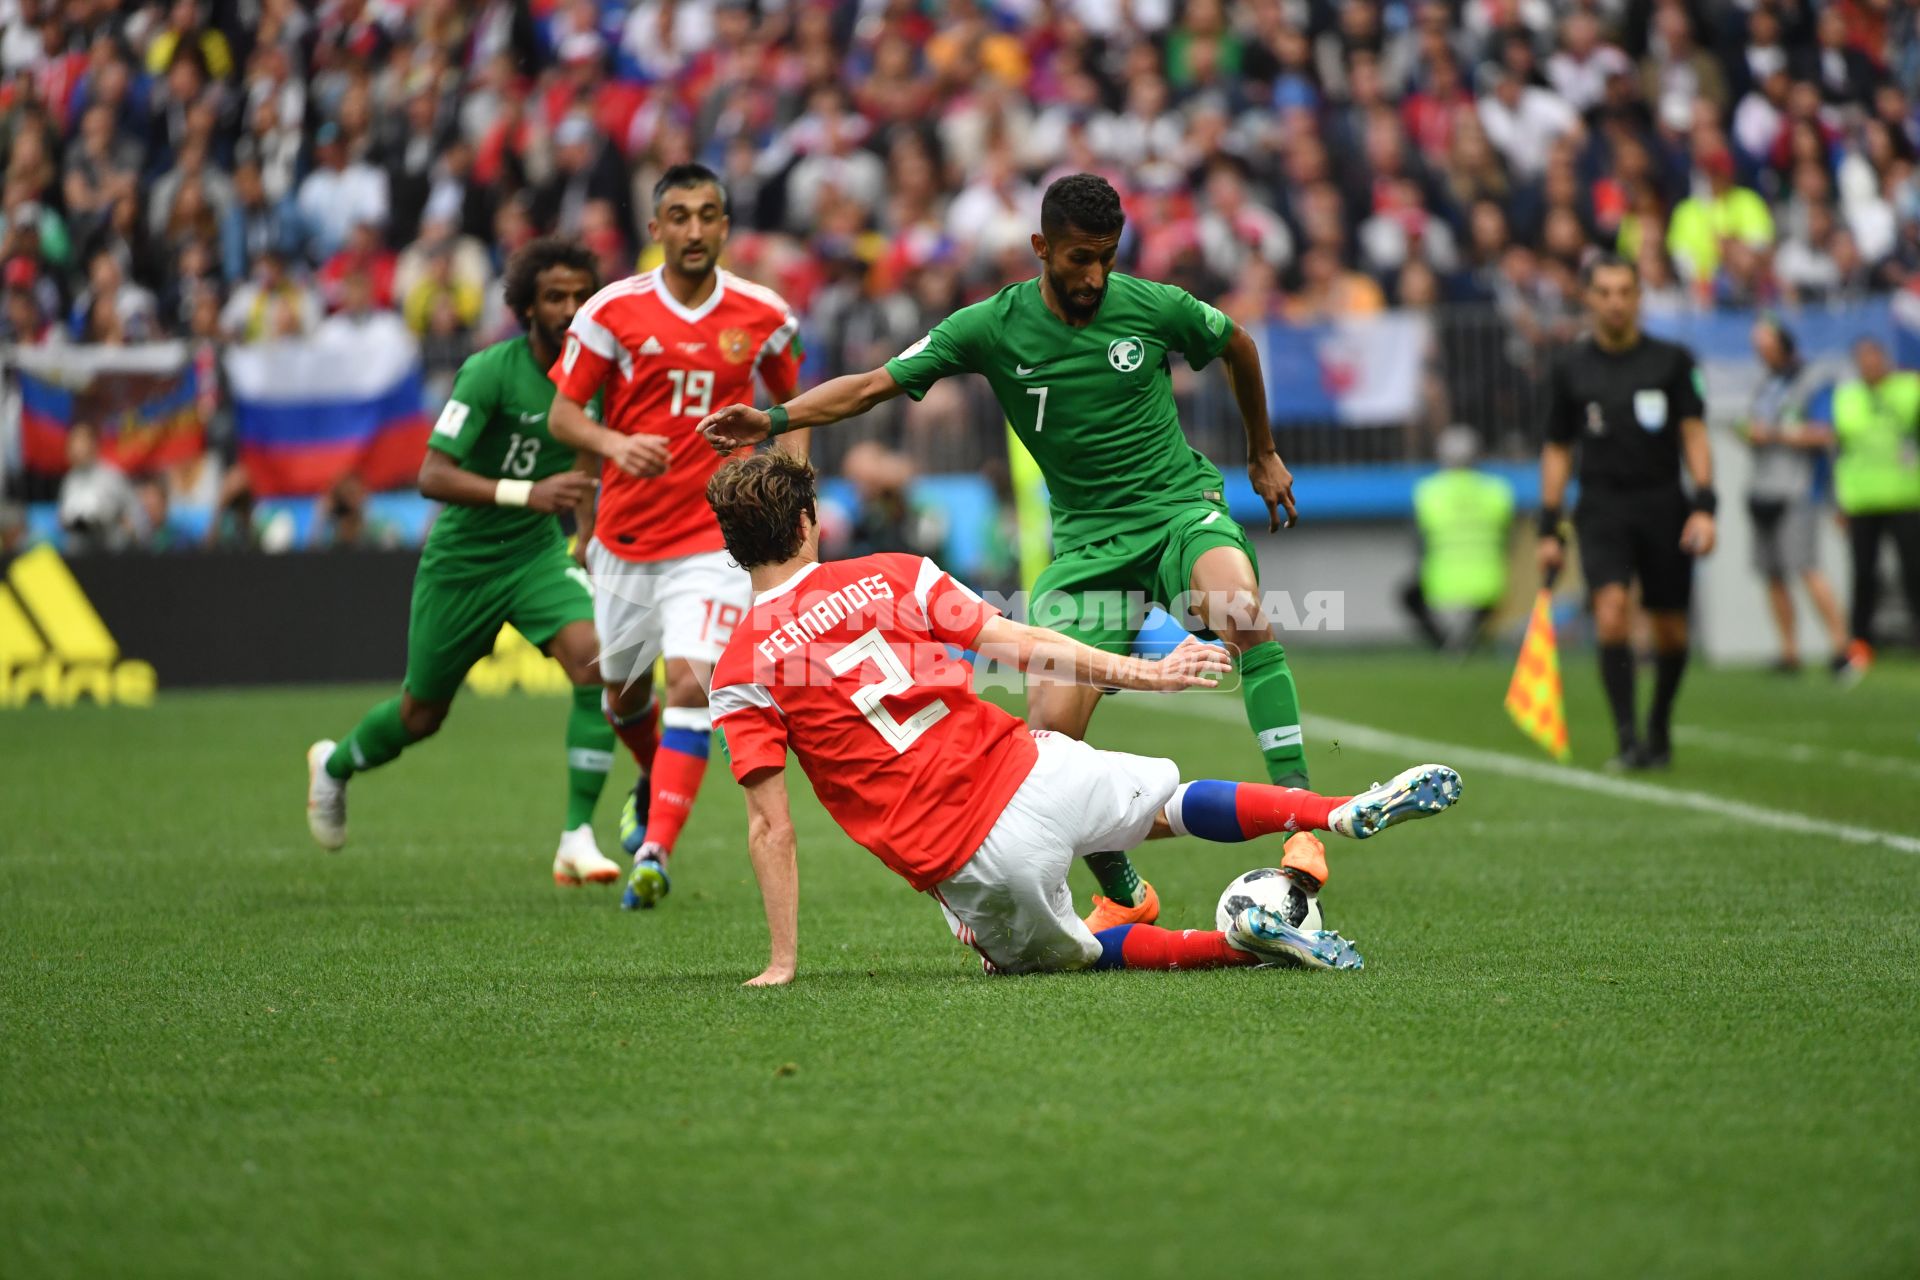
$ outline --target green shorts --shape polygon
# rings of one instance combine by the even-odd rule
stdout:
[[[1237,547],[1258,567],[1249,537],[1223,506],[1196,501],[1192,509],[1159,525],[1113,536],[1061,554],[1038,576],[1028,619],[1110,653],[1129,653],[1144,613],[1142,601],[1167,607],[1190,590],[1194,566],[1202,554],[1218,546]]]
[[[419,702],[437,703],[451,700],[471,667],[491,652],[502,625],[510,623],[533,645],[544,648],[567,624],[593,620],[593,603],[588,576],[557,539],[550,552],[494,575],[452,577],[423,570],[416,574],[411,604],[405,689]]]

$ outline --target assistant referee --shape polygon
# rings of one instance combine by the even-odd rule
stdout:
[[[1592,329],[1559,356],[1550,374],[1550,398],[1541,466],[1542,500],[1538,562],[1549,578],[1566,558],[1563,501],[1579,450],[1580,503],[1574,521],[1594,616],[1601,678],[1616,726],[1619,752],[1613,763],[1628,770],[1663,767],[1671,762],[1671,711],[1688,659],[1693,559],[1713,550],[1716,504],[1700,377],[1688,349],[1641,333],[1639,273],[1631,263],[1608,254],[1590,261],[1581,276]],[[1654,695],[1644,736],[1637,727],[1634,659],[1630,647],[1630,585],[1637,580],[1651,623],[1657,659]],[[1694,485],[1690,496],[1680,485],[1682,462]]]

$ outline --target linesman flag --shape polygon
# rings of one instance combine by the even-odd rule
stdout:
[[[1505,700],[1507,711],[1520,730],[1563,764],[1569,757],[1568,735],[1549,590],[1542,588],[1536,599]]]

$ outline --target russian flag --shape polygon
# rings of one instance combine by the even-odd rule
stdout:
[[[102,457],[125,472],[138,473],[190,460],[204,452],[208,408],[198,365],[185,343],[173,342],[124,347],[62,346],[15,349],[13,355],[20,374],[22,461],[28,470],[55,475],[67,470],[67,435],[75,423],[89,422],[100,431]]]
[[[335,318],[309,339],[269,342],[234,348],[225,359],[234,408],[236,439],[256,495],[264,497],[325,493],[344,475],[355,472],[370,490],[410,487],[417,473],[431,427],[423,408],[423,372],[416,339],[398,318],[384,313],[358,325]]]
[[[1322,325],[1297,326],[1275,323],[1254,331],[1266,373],[1272,420],[1279,424],[1337,422],[1346,425],[1371,425],[1404,421],[1416,414],[1421,398],[1421,375],[1432,336],[1426,318],[1416,313],[1395,313],[1345,319]]]

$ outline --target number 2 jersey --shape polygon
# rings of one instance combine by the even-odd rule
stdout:
[[[975,853],[1036,762],[1037,749],[1025,723],[973,693],[970,666],[947,647],[967,648],[997,611],[923,556],[882,554],[814,565],[755,599],[715,668],[710,695],[715,727],[722,731],[736,780],[784,763],[791,747],[824,807],[847,834],[922,891],[950,877]]]
[[[537,480],[566,471],[575,464],[574,450],[553,440],[546,424],[555,389],[524,335],[489,346],[469,357],[460,367],[448,399],[429,437],[428,446],[450,457],[465,470],[490,478]],[[521,563],[564,539],[557,518],[526,507],[447,505],[436,518],[422,553],[421,570],[458,575],[492,573],[501,565]],[[599,417],[599,403],[590,396],[582,400],[592,417]]]
[[[594,534],[601,544],[623,560],[649,562],[725,549],[718,525],[704,498],[707,481],[728,458],[715,452],[695,430],[700,420],[721,407],[753,401],[753,378],[757,372],[776,401],[789,397],[797,385],[801,355],[797,320],[779,294],[718,269],[712,293],[695,308],[684,307],[671,295],[658,269],[604,287],[577,312],[552,377],[561,393],[581,404],[605,388],[607,427],[622,433],[666,436],[672,449],[667,471],[657,477],[632,477],[610,462],[604,464]]]

